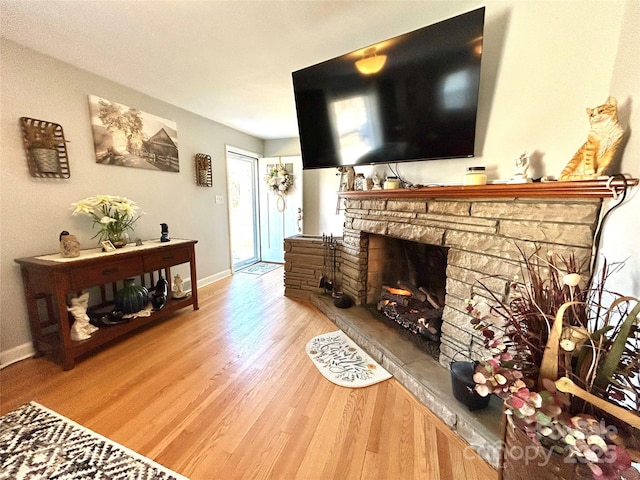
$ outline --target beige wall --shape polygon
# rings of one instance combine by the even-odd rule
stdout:
[[[479,111],[476,158],[404,163],[398,165],[400,174],[412,183],[460,183],[467,165],[485,165],[491,179],[506,179],[512,175],[512,160],[524,150],[532,154],[532,166],[529,173],[533,176],[558,175],[586,138],[589,127],[584,107],[599,105],[612,93],[619,101],[620,119],[631,133],[625,148],[621,171],[640,177],[640,135],[633,133],[634,126],[640,125],[640,77],[636,46],[640,41],[639,2],[635,0],[545,1],[519,0],[487,1],[484,48]],[[304,171],[305,234],[340,233],[343,217],[334,215],[338,182],[333,169]],[[277,150],[279,155],[300,155],[300,147],[295,138],[288,141],[267,141],[265,148]],[[383,176],[390,172],[384,166],[368,167],[363,166],[356,169],[368,176],[375,171]]]
[[[622,21],[618,47],[610,85],[610,93],[625,102],[619,114],[620,119],[628,128],[627,136],[622,161],[621,171],[630,173],[636,178],[640,177],[640,63],[638,59],[638,45],[640,45],[640,1],[631,0],[626,3]],[[640,193],[637,187],[628,197],[624,204],[611,212],[604,225],[599,260],[606,258],[608,262],[625,262],[625,267],[620,273],[610,278],[607,283],[608,289],[640,298],[640,250],[639,246],[640,230]],[[607,206],[616,205],[618,201],[608,201]]]
[[[171,237],[197,239],[197,273],[200,280],[205,283],[230,272],[226,192],[225,144],[262,153],[263,141],[249,136],[104,79],[34,52],[2,38],[1,48],[0,133],[0,243],[1,289],[0,364],[30,351],[30,336],[18,265],[13,262],[13,258],[56,252],[59,232],[66,229],[77,236],[84,248],[96,245],[88,217],[71,217],[70,204],[85,197],[102,193],[123,195],[135,200],[146,214],[136,223],[135,236],[159,239],[161,222],[168,223]],[[95,164],[87,97],[90,93],[177,122],[180,172],[173,173]],[[29,175],[19,125],[21,115],[62,124],[68,148],[71,177],[65,180],[35,179]],[[213,157],[213,188],[197,187],[193,179],[193,158],[196,153],[206,153]],[[224,195],[225,204],[215,204],[215,195]]]
[[[638,76],[635,86],[630,82],[627,87],[616,92],[612,91],[612,81],[616,75],[626,77],[629,64],[636,53],[630,45],[624,45],[624,39],[638,31],[638,25],[625,21],[625,10],[637,9],[637,1],[571,1],[559,2],[537,1],[486,1],[485,35],[477,128],[476,158],[400,164],[400,172],[415,184],[461,182],[466,166],[485,165],[490,179],[509,179],[512,174],[512,160],[525,150],[532,155],[532,166],[529,173],[534,177],[557,175],[585,140],[589,126],[584,107],[602,104],[610,93],[617,95],[623,118],[627,118],[634,94],[638,94]]]

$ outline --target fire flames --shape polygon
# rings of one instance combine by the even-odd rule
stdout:
[[[410,291],[402,289],[384,286],[383,288],[389,292],[390,294],[409,297],[412,295]]]

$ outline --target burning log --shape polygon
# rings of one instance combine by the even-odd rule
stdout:
[[[398,282],[400,286],[408,288],[395,288],[383,285],[377,309],[383,314],[411,332],[434,342],[439,342],[442,320],[443,307],[434,307],[428,300],[429,295],[405,282]],[[419,295],[413,294],[414,289]]]
[[[427,295],[418,288],[408,283],[402,281],[398,281],[398,287],[405,290],[409,291],[414,298],[421,302],[427,301]]]
[[[401,289],[385,286],[382,287],[381,298],[383,300],[388,300],[402,306],[408,307],[411,296],[411,292],[407,290]]]

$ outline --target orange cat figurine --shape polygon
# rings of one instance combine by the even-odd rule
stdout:
[[[591,126],[589,131],[587,140],[577,152],[561,173],[559,181],[591,179],[606,175],[607,170],[622,139],[624,131],[622,125],[618,122],[617,113],[617,100],[610,95],[605,103],[594,108],[587,108],[587,112]]]

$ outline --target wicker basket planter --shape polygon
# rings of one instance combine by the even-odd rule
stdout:
[[[32,148],[30,151],[34,159],[36,164],[39,171],[45,173],[57,173],[59,170],[58,151],[54,149],[40,148]]]
[[[515,427],[507,422],[503,455],[502,474],[502,480],[579,480],[584,479],[593,480],[593,475],[587,465],[583,463],[569,463],[572,459],[567,459],[558,453],[554,453],[543,447],[535,444],[520,428]]]

